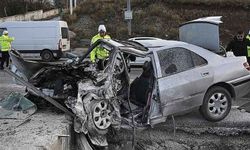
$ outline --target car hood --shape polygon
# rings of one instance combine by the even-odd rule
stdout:
[[[11,50],[9,53],[9,54],[11,58],[13,66],[14,65],[18,68],[19,72],[20,72],[25,75],[26,78],[28,79],[39,70],[44,67],[50,66],[54,65],[52,63],[48,62],[35,61],[29,60],[24,60],[23,58],[19,52],[15,50]]]
[[[205,48],[212,51],[216,53],[220,51],[219,41],[220,43],[219,34],[219,24],[222,23],[221,18],[221,16],[215,16],[211,17],[207,17],[201,18],[187,22],[179,26],[179,37],[180,41],[186,42],[192,44]]]

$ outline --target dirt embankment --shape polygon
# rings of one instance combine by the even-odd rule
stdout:
[[[178,29],[179,25],[187,21],[207,16],[223,16],[223,23],[221,26],[221,40],[223,45],[227,44],[230,39],[238,30],[242,30],[248,32],[250,28],[250,0],[238,0],[234,1],[230,0],[217,0],[213,1],[189,0],[190,1],[178,0],[175,1],[171,0],[165,1],[161,0],[155,1],[157,0],[134,0],[132,3],[133,16],[132,25],[132,37],[139,36],[152,36],[164,38],[168,35],[168,39],[178,39]],[[64,15],[64,19],[70,24],[70,29],[77,34],[76,38],[72,40],[73,46],[81,46],[80,39],[89,39],[96,34],[98,25],[103,22],[106,25],[108,32],[113,38],[120,39],[125,39],[129,38],[127,30],[127,25],[123,13],[126,6],[125,1],[113,0],[106,1],[88,0],[79,5],[73,16]]]

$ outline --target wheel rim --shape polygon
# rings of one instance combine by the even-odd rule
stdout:
[[[94,108],[93,113],[93,117],[94,123],[96,127],[103,130],[108,128],[111,124],[111,112],[108,108],[108,106],[106,102],[105,101],[101,101],[97,103]]]
[[[47,51],[43,51],[42,55],[41,55],[43,60],[48,61],[49,61],[53,58],[53,54],[49,51],[45,50]]]
[[[228,107],[228,100],[227,96],[223,93],[215,93],[209,98],[208,105],[208,109],[210,114],[214,116],[219,117],[223,115],[226,111]]]
[[[51,58],[49,57],[51,57],[49,53],[45,53],[44,56],[44,58],[47,60]]]

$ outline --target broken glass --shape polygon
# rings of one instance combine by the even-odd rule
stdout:
[[[15,93],[13,92],[5,98],[0,101],[0,118],[3,119],[24,119],[35,113],[37,109],[36,105],[32,102],[26,98],[21,94],[19,93]]]
[[[163,77],[166,76],[180,72],[185,71],[189,69],[194,67],[191,55],[189,50],[184,49],[184,48],[177,47],[175,48],[174,48],[163,50],[157,52],[159,58],[161,69],[162,75]]]

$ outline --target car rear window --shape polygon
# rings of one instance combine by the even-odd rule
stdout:
[[[62,38],[65,39],[69,39],[68,27],[67,29],[67,27],[63,27],[61,28]]]

